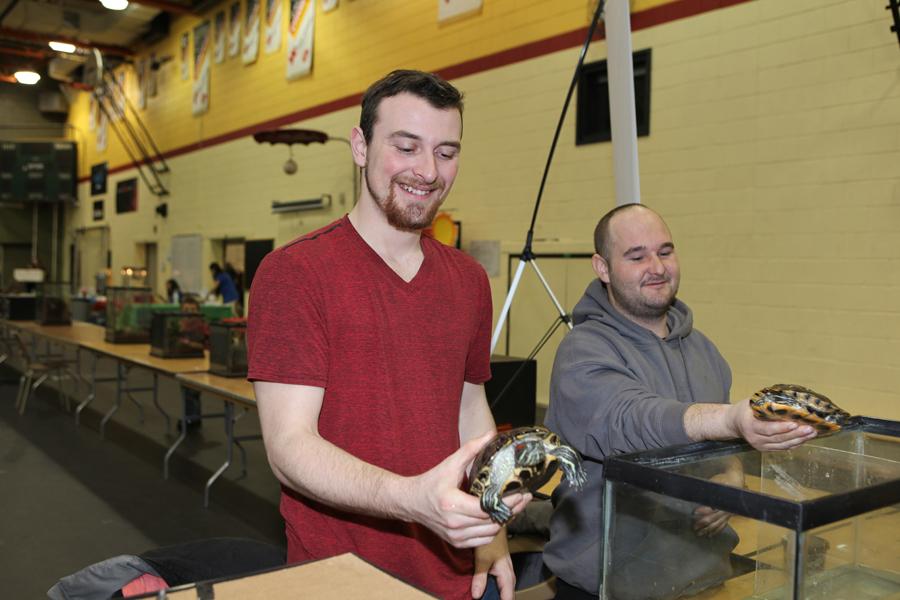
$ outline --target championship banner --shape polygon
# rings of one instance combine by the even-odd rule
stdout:
[[[266,19],[265,54],[271,54],[279,50],[281,45],[282,26],[283,16],[282,10],[283,0],[266,0]]]
[[[240,53],[241,47],[241,34],[240,11],[240,2],[235,2],[230,6],[229,13],[228,52],[227,50],[228,57],[235,57]]]
[[[289,34],[287,48],[287,60],[286,79],[291,80],[306,75],[310,72],[312,63],[313,42],[315,15],[315,0],[290,0],[290,11]]]
[[[112,98],[113,108],[111,116],[111,121],[119,121],[125,115],[126,105],[126,84],[125,73],[124,68],[115,75],[117,85],[113,88]]]
[[[480,11],[482,7],[482,0],[438,0],[438,22],[442,22],[471,14]]]
[[[181,73],[181,80],[189,80],[189,44],[190,46],[189,32],[184,32],[181,37],[180,42]]]
[[[100,112],[97,125],[96,140],[96,148],[98,152],[103,152],[107,149],[108,131],[108,120],[105,112],[101,111]]]
[[[226,15],[224,11],[218,11],[215,16],[215,33],[214,56],[214,60],[216,64],[221,64],[224,60],[225,56],[226,34]]]
[[[242,60],[243,64],[249,64],[253,63],[257,60],[259,48],[260,12],[259,0],[246,0],[242,49]]]
[[[140,109],[146,109],[147,99],[147,73],[149,65],[149,62],[147,58],[139,58],[135,64],[135,69],[137,84],[137,104]]]
[[[338,0],[323,0],[322,5],[323,12],[329,12],[337,8],[338,4]]]
[[[88,125],[89,131],[94,131],[97,126],[97,113],[99,109],[96,99],[92,93],[89,100],[89,104]]]
[[[194,76],[192,102],[192,111],[195,116],[206,112],[209,107],[210,69],[210,22],[206,20],[194,28]]]

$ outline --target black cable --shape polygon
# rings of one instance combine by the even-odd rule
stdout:
[[[534,229],[550,167],[573,92],[577,84],[579,75],[588,49],[599,21],[604,11],[605,0],[598,0],[598,4],[589,27],[588,32],[580,53],[579,58],[564,103],[560,117],[553,138],[537,196],[530,225],[526,237],[526,241],[522,255],[527,260],[533,256],[531,249],[533,238]]]

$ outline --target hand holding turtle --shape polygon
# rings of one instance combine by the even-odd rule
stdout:
[[[443,461],[428,471],[411,479],[409,519],[422,524],[433,531],[456,548],[473,548],[490,543],[500,530],[500,525],[496,523],[482,510],[479,499],[461,490],[460,486],[473,459],[479,451],[494,435],[492,431],[481,437],[472,439]],[[530,494],[514,494],[504,500],[514,514],[519,514],[531,498]]]
[[[811,425],[804,425],[791,421],[764,421],[755,417],[748,398],[729,407],[729,417],[736,434],[740,435],[757,450],[764,451],[786,450],[800,445],[816,436],[816,431]]]

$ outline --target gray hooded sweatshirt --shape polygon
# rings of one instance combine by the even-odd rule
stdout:
[[[667,319],[669,333],[665,339],[625,318],[610,303],[606,289],[599,280],[594,280],[574,309],[574,328],[561,343],[556,356],[550,386],[550,402],[545,424],[584,456],[588,479],[585,489],[576,493],[563,482],[553,494],[554,513],[551,519],[551,538],[544,550],[544,562],[553,573],[568,583],[593,593],[599,591],[602,553],[602,521],[603,461],[604,457],[691,442],[683,427],[683,417],[690,403],[728,403],[732,375],[727,363],[707,337],[692,328],[692,313],[686,304],[677,299],[669,309]],[[646,532],[635,532],[635,536],[646,537]]]

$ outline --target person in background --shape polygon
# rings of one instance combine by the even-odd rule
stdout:
[[[353,159],[362,170],[365,183],[350,214],[267,254],[253,280],[248,325],[249,379],[253,381],[268,460],[282,487],[281,511],[286,523],[289,563],[353,552],[380,568],[443,599],[496,598],[497,586],[504,600],[513,600],[515,579],[504,530],[481,509],[479,499],[461,489],[475,455],[496,434],[483,383],[490,378],[491,293],[485,270],[469,256],[422,234],[450,190],[458,171],[462,129],[462,94],[450,84],[431,73],[396,70],[371,86],[363,96],[360,124],[350,134]],[[518,515],[532,496],[518,492],[503,499]]]
[[[180,322],[178,344],[195,349],[208,349],[209,341],[209,327],[206,321],[193,318],[183,318]],[[184,418],[178,422],[179,429],[186,427],[188,433],[198,430],[202,427],[202,409],[200,391],[190,388],[182,387],[184,406]],[[188,294],[183,297],[180,306],[180,311],[184,313],[200,313],[200,304],[196,297]]]
[[[182,293],[179,285],[175,279],[168,279],[166,282],[166,302],[173,304],[181,304]]]
[[[731,370],[713,343],[694,327],[691,309],[677,297],[681,269],[669,228],[658,214],[641,204],[626,204],[609,211],[596,225],[593,266],[596,276],[573,311],[574,326],[559,346],[552,372],[546,426],[583,455],[588,476],[587,486],[579,493],[563,482],[552,494],[554,509],[550,522],[551,539],[544,548],[544,563],[557,577],[557,600],[598,598],[603,538],[603,459],[608,456],[704,440],[722,440],[742,437],[759,450],[790,449],[816,436],[812,427],[791,422],[764,422],[753,417],[748,400],[730,404]],[[616,545],[633,550],[629,558],[613,565],[610,595],[617,598],[674,598],[695,593],[730,576],[729,552],[738,541],[725,513],[705,506],[663,505],[652,499],[617,508]],[[707,474],[710,478],[740,487],[744,481],[740,464],[734,461],[723,471]]]
[[[234,266],[229,262],[225,262],[224,266],[224,270],[232,279],[234,283],[237,295],[237,300],[234,308],[236,316],[243,316],[244,312],[243,302],[244,296],[243,273],[236,270]]]
[[[232,307],[233,311],[238,300],[238,293],[234,282],[229,274],[225,272],[217,262],[212,262],[209,266],[210,271],[215,283],[213,288],[207,295],[207,299],[211,296],[220,296],[223,304]]]

